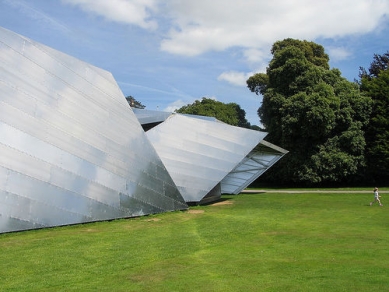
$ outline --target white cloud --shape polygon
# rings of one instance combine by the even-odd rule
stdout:
[[[155,29],[157,26],[157,22],[153,19],[151,19],[151,12],[156,11],[157,5],[156,0],[81,0],[62,0],[62,2],[76,6],[87,12],[101,16],[110,21],[140,26],[145,29]]]
[[[237,86],[246,86],[246,80],[255,73],[252,72],[248,73],[233,71],[227,71],[229,72],[224,72],[218,76],[218,80],[222,80]]]
[[[182,108],[180,107],[184,106],[188,104],[191,104],[191,102],[186,102],[180,99],[171,103],[166,107],[162,110],[168,112],[173,112],[177,109]]]
[[[161,42],[161,49],[170,53],[193,56],[209,51],[221,51],[231,47],[263,49],[269,50],[272,43],[288,37],[311,40],[321,37],[327,38],[340,37],[351,34],[361,34],[369,32],[375,29],[379,23],[380,19],[389,13],[389,0],[345,0],[341,1],[335,0],[318,1],[308,0],[281,0],[269,1],[247,0],[243,1],[229,0],[201,0],[191,1],[167,0],[165,5],[169,10],[174,26],[169,32],[166,38]]]
[[[265,73],[266,71],[267,64],[264,62],[262,62],[261,65],[254,70],[250,72],[240,72],[231,70],[231,71],[224,72],[218,76],[217,80],[221,81],[225,81],[233,85],[238,86],[247,86],[247,82],[246,84],[247,79],[256,73]]]
[[[289,37],[313,41],[318,38],[328,38],[341,37],[353,34],[363,34],[374,30],[389,11],[389,0],[328,0],[324,1],[306,0],[277,0],[269,1],[247,0],[238,1],[234,0],[198,0],[194,1],[166,0],[62,0],[62,2],[76,6],[85,11],[102,17],[111,21],[140,26],[145,29],[156,29],[159,21],[163,26],[164,33],[160,46],[161,50],[174,54],[189,56],[195,56],[210,51],[221,51],[234,47],[241,48],[246,61],[250,63],[261,63],[270,50],[271,45],[276,41]]]
[[[351,56],[352,54],[349,50],[343,47],[328,47],[327,50],[331,60],[338,61],[344,60]]]
[[[250,63],[262,63],[266,60],[270,59],[270,51],[266,53],[264,53],[262,49],[254,48],[249,48],[245,50],[244,49],[243,54],[246,60]]]

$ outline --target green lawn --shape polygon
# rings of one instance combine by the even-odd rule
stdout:
[[[0,235],[0,291],[170,291],[240,291],[389,291],[389,195],[382,194],[383,207],[367,206],[373,194],[349,193],[344,194],[334,193],[263,193],[232,196],[223,196],[223,204],[191,207],[189,211],[168,213],[138,218],[5,234]]]

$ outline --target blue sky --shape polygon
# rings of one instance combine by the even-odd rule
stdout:
[[[315,42],[323,45],[330,58],[330,66],[339,69],[344,77],[352,81],[357,78],[360,66],[367,68],[373,59],[373,54],[383,54],[389,50],[389,0],[383,0],[238,0],[42,0],[0,0],[0,26],[44,44],[111,72],[125,96],[132,95],[149,109],[171,111],[203,97],[213,98],[224,103],[235,102],[243,108],[250,123],[259,125],[257,111],[262,98],[250,92],[245,83],[248,77],[257,72],[263,72],[271,59],[270,48],[274,42],[288,37]]]

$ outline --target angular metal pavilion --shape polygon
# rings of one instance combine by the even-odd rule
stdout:
[[[158,125],[147,131],[147,135],[187,203],[204,203],[216,200],[220,197],[222,193],[237,194],[255,180],[288,152],[263,140],[268,133],[231,126],[212,118],[177,114],[173,114],[163,121],[161,119]],[[148,121],[153,121],[152,112],[148,111]],[[154,124],[158,120],[156,114]]]
[[[267,133],[230,126],[214,118],[131,109],[111,73],[84,62],[0,27],[0,233],[39,228],[138,216],[177,210],[186,210],[189,203],[204,203],[217,200],[223,192],[237,194],[288,152],[263,140]]]
[[[110,73],[0,27],[0,233],[5,232],[128,217],[177,210],[187,209],[187,205],[128,104],[114,79]]]

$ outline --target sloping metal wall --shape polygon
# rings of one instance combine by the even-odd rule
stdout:
[[[187,202],[201,202],[217,200],[222,193],[238,193],[288,152],[264,140],[266,133],[230,126],[213,118],[148,111],[135,110],[142,125],[149,125],[147,135],[110,73],[2,28],[0,28],[0,233],[6,232],[152,214],[162,212],[187,209]]]
[[[110,73],[4,29],[0,27],[0,232],[4,232],[93,221],[135,216],[168,211],[187,209],[186,204],[168,172],[149,141],[115,81]]]
[[[180,191],[186,202],[199,202],[237,166],[240,165],[241,161],[263,140],[267,133],[235,127],[229,125],[224,123],[191,117],[187,115],[174,114],[159,125],[147,132],[148,137],[158,153]]]
[[[170,112],[158,111],[134,108],[132,109],[138,120],[141,125],[154,124],[159,124],[166,120],[167,118],[173,114],[173,113]]]
[[[286,154],[289,152],[268,142],[263,140],[221,181],[221,193],[238,194],[253,182]]]

